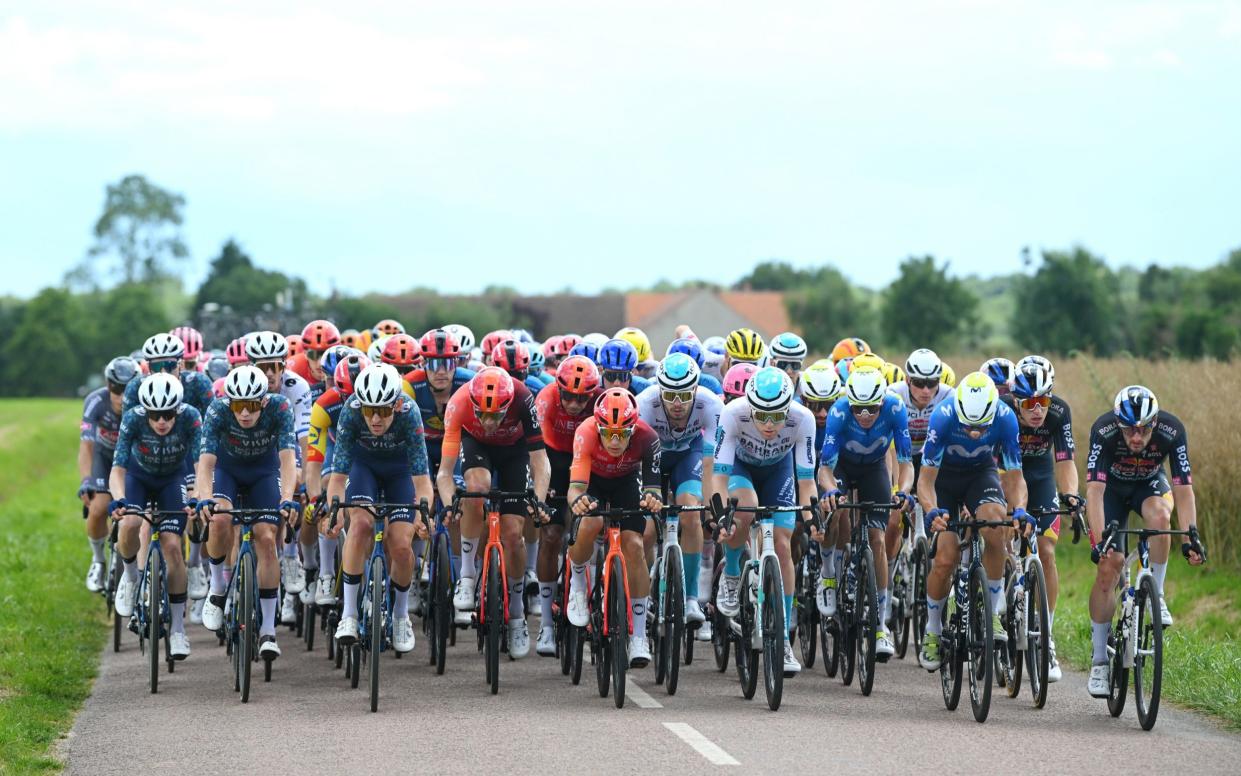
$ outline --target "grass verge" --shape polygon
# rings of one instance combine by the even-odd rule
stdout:
[[[84,539],[84,529],[72,495],[77,486],[76,457],[79,402],[72,400],[7,400],[0,403],[0,773],[34,773],[60,770],[62,764],[50,750],[72,723],[74,715],[88,695],[105,635],[103,608],[98,597],[87,593],[82,583],[89,552]]]

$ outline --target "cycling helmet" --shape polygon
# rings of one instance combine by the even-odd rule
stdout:
[[[340,343],[363,352],[367,346],[363,344],[361,333],[355,329],[346,329],[340,332]]]
[[[255,400],[263,398],[268,392],[268,380],[266,376],[258,367],[247,365],[233,370],[225,377],[224,388],[225,396],[231,400]]]
[[[600,369],[610,371],[631,372],[637,367],[638,361],[636,348],[627,340],[617,338],[606,341],[599,349],[598,362]]]
[[[513,400],[515,395],[514,381],[508,373],[499,367],[491,366],[480,370],[469,383],[469,396],[476,411],[488,413],[497,413],[506,411]]]
[[[955,373],[947,363],[943,363],[942,366],[941,383],[950,387],[955,387],[956,383],[956,378]]]
[[[436,358],[458,358],[461,354],[461,348],[460,343],[456,335],[446,328],[429,330],[423,336],[420,342],[420,351],[423,359]]]
[[[512,330],[517,341],[528,345],[534,342],[534,339],[531,333],[527,330],[518,328]]]
[[[999,402],[998,390],[990,377],[982,372],[973,372],[964,377],[954,394],[954,403],[958,420],[965,425],[978,426],[987,426],[991,424],[995,416]]]
[[[638,406],[636,400],[630,392],[623,388],[612,388],[603,392],[595,402],[594,415],[598,427],[602,429],[615,430],[623,430],[635,427],[639,418]]]
[[[802,372],[800,376],[803,398],[814,401],[831,401],[836,399],[841,395],[842,385],[839,377],[830,361],[821,360],[816,362]]]
[[[702,346],[705,351],[712,352],[722,356],[726,354],[726,342],[724,337],[716,336],[712,336],[703,341]]]
[[[372,363],[380,363],[382,359],[382,354],[387,340],[391,335],[382,335],[373,341],[367,351],[367,355]]]
[[[341,337],[337,327],[329,321],[320,319],[313,321],[306,325],[301,334],[302,347],[305,349],[322,351],[341,343]]]
[[[246,350],[246,341],[244,337],[239,337],[230,342],[226,350],[226,357],[230,366],[249,363],[249,357]]]
[[[662,390],[673,391],[683,391],[692,390],[697,387],[700,376],[700,370],[696,362],[688,355],[684,353],[673,353],[665,358],[658,367],[657,380]]]
[[[569,356],[558,366],[556,373],[556,381],[561,390],[574,395],[586,395],[592,393],[599,387],[600,377],[598,369],[594,362],[584,356]]]
[[[378,332],[376,336],[391,335],[405,332],[404,325],[393,319],[388,318],[380,321],[373,327],[373,331]]]
[[[157,373],[144,378],[138,389],[138,399],[141,406],[150,411],[170,410],[175,409],[182,403],[184,389],[180,379],[176,376],[165,373]],[[264,387],[266,382],[264,378]]]
[[[1007,359],[999,357],[989,359],[978,369],[987,375],[998,387],[1003,386],[1011,388],[1015,374],[1015,365]]]
[[[525,344],[513,339],[509,339],[496,344],[491,353],[492,364],[501,368],[510,373],[523,373],[528,371],[530,366],[530,353]]]
[[[411,335],[404,333],[398,333],[385,338],[379,360],[384,363],[399,367],[411,366],[417,363],[420,358],[420,345]]]
[[[832,361],[837,362],[871,352],[870,346],[861,338],[853,337],[841,339],[833,348],[830,356]]]
[[[634,327],[625,327],[616,332],[615,338],[624,339],[634,346],[637,354],[637,359],[640,363],[652,359],[652,350],[649,338],[641,329]]]
[[[882,372],[889,386],[893,386],[906,381],[906,375],[903,369],[899,366],[890,362],[885,362]]]
[[[912,377],[928,380],[940,379],[943,371],[943,364],[935,352],[926,348],[920,348],[912,352],[906,360],[905,371]]]
[[[1116,396],[1114,402],[1114,413],[1120,423],[1125,426],[1131,426],[1144,427],[1154,422],[1159,412],[1159,405],[1154,393],[1142,385],[1130,385],[1122,389]]]
[[[784,371],[773,367],[763,367],[757,371],[748,383],[745,395],[751,407],[756,410],[771,412],[787,410],[793,400],[794,392],[791,379]]]
[[[746,362],[741,362],[730,367],[722,382],[723,391],[729,396],[738,397],[744,395],[751,379],[758,370],[756,365]]]
[[[762,358],[766,351],[766,347],[760,335],[748,328],[740,328],[733,331],[728,335],[725,345],[727,355],[734,361],[757,362]]]
[[[694,360],[701,370],[705,362],[702,346],[694,339],[686,337],[675,339],[668,347],[665,357],[669,356],[675,353],[684,353]]]
[[[227,358],[223,356],[212,356],[205,365],[204,372],[214,381],[223,378],[228,374],[230,366]]]
[[[592,332],[582,336],[582,341],[592,344],[601,349],[610,339],[607,335],[599,332]]]
[[[302,342],[301,335],[293,332],[285,337],[288,352],[287,357],[291,358],[304,352],[305,348]]]
[[[835,362],[834,366],[843,385],[847,380],[852,368],[852,357]]]
[[[850,405],[857,406],[872,406],[882,404],[888,384],[880,370],[867,366],[852,370],[846,382],[846,393]]]
[[[1044,368],[1048,375],[1049,380],[1054,382],[1055,376],[1055,371],[1051,361],[1045,357],[1040,355],[1027,355],[1016,363],[1016,370],[1019,371],[1027,364],[1036,364]]]
[[[341,359],[355,353],[361,353],[358,350],[342,344],[330,348],[326,350],[321,359],[320,363],[323,370],[326,375],[334,375],[335,370]]]
[[[556,339],[555,354],[562,357],[569,356],[574,347],[582,342],[582,338],[575,334],[565,334]]]
[[[289,355],[289,349],[287,339],[282,335],[273,331],[260,331],[246,337],[245,342],[246,353],[251,361],[259,361],[279,359],[286,359]]]
[[[352,353],[339,361],[333,373],[333,379],[334,385],[339,394],[343,396],[350,396],[354,391],[354,383],[360,372],[371,364],[370,360],[362,353]]]
[[[528,346],[528,350],[530,359],[530,365],[529,369],[531,374],[538,375],[544,371],[545,365],[545,358],[539,343],[535,342],[531,342]]]
[[[1045,368],[1035,363],[1027,363],[1026,365],[1017,369],[1011,392],[1016,398],[1025,399],[1051,395],[1053,385],[1053,381]]]
[[[185,344],[177,337],[168,333],[158,333],[148,338],[144,343],[142,349],[143,358],[147,360],[181,359],[185,351]]]
[[[769,359],[804,361],[808,353],[808,347],[803,338],[792,332],[784,332],[773,338],[768,348]]]
[[[354,394],[362,405],[372,407],[393,405],[402,394],[403,378],[392,364],[380,363],[364,367],[353,382]]]
[[[188,326],[183,326],[172,329],[170,333],[182,341],[184,346],[184,351],[183,358],[187,360],[192,359],[196,359],[203,350],[203,341],[201,333],[197,330]]]
[[[552,335],[545,340],[542,345],[541,350],[545,358],[554,358],[557,354],[558,343],[561,338],[561,335]]]
[[[446,324],[442,329],[452,334],[457,341],[460,353],[464,354],[469,352],[475,347],[476,341],[475,336],[470,328],[461,324]]]
[[[852,359],[845,360],[849,363],[849,371],[851,372],[861,368],[873,368],[881,372],[886,361],[877,355],[872,353],[864,353]]]
[[[481,340],[480,346],[484,354],[491,354],[496,345],[506,340],[515,340],[515,337],[511,331],[507,330],[496,330],[488,333]]]
[[[109,361],[104,370],[105,379],[111,383],[126,385],[139,373],[139,366],[133,359],[127,356],[119,356]]]
[[[583,340],[577,344],[570,350],[569,355],[583,355],[598,364],[599,359],[599,350],[596,346]]]

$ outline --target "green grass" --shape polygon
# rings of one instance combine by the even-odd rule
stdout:
[[[1241,642],[1236,639],[1241,630],[1241,574],[1209,566],[1192,568],[1180,557],[1179,548],[1174,547],[1165,587],[1169,605],[1175,619],[1174,627],[1165,631],[1163,684],[1162,697],[1179,705],[1204,711],[1221,719],[1232,728],[1241,730]],[[1085,541],[1075,547],[1064,541],[1058,549],[1057,556],[1061,579],[1061,590],[1055,625],[1058,653],[1062,660],[1081,670],[1088,670],[1091,658],[1091,641],[1087,598],[1096,573]]]
[[[82,580],[89,557],[79,508],[75,509],[77,429],[81,403],[74,400],[7,400],[0,403],[0,773],[35,773],[61,770],[62,764],[51,751],[88,695],[106,633],[101,600],[85,590]]]

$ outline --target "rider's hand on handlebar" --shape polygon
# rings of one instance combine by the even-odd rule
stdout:
[[[639,503],[641,508],[651,512],[658,512],[664,507],[659,498],[650,492],[646,492],[642,496]]]
[[[894,494],[896,500],[901,502],[901,511],[907,513],[911,512],[914,508],[916,502],[913,496],[903,491],[899,491]]]
[[[838,509],[837,505],[844,497],[844,492],[838,488],[836,488],[824,494],[821,504],[825,515]]]
[[[925,520],[927,531],[936,532],[946,530],[949,516],[948,511],[942,508],[937,508],[932,510],[925,515]]]
[[[597,506],[598,502],[587,494],[583,494],[575,499],[571,507],[574,514],[579,516],[588,514],[594,510]]]
[[[1019,531],[1023,537],[1028,536],[1037,526],[1037,519],[1031,515],[1023,508],[1015,508],[1012,515],[1013,521],[1013,527]]]

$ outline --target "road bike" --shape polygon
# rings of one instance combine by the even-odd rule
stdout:
[[[680,514],[690,512],[701,514],[710,508],[704,505],[685,506],[670,504],[665,506],[655,521],[657,555],[652,576],[652,604],[647,613],[652,626],[648,630],[652,637],[656,684],[664,685],[669,695],[676,695],[682,652],[686,647],[686,639],[692,642],[692,634],[687,635],[684,560],[678,537]]]
[[[137,516],[150,526],[151,530],[144,567],[141,571],[136,604],[134,610],[139,638],[140,651],[150,659],[149,685],[152,695],[158,692],[160,661],[166,662],[169,674],[174,671],[176,661],[171,654],[169,638],[171,634],[171,609],[167,589],[167,569],[159,537],[161,520],[166,517],[181,518],[186,516],[186,510],[156,510],[153,504],[146,509],[122,509],[118,516]]]

